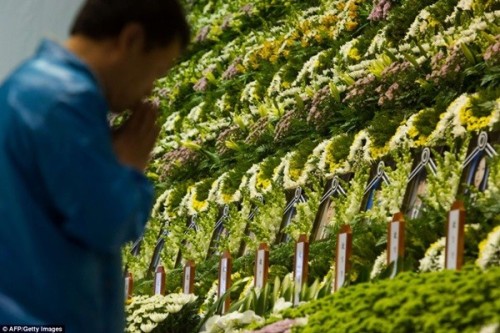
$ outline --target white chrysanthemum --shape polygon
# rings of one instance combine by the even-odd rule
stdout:
[[[309,174],[309,173],[313,171],[314,167],[311,163],[306,163],[304,167],[300,172],[299,177],[295,180],[292,179],[290,173],[290,168],[292,160],[296,157],[297,152],[292,152],[286,155],[286,161],[284,165],[283,174],[283,187],[286,189],[294,189],[300,186],[304,186],[306,184]]]
[[[249,311],[245,311],[240,318],[240,321],[241,323],[246,325],[255,322],[263,322],[264,320],[263,318],[255,314],[255,312],[251,310],[247,310]]]
[[[418,33],[424,32],[427,28],[428,23],[427,19],[430,17],[430,13],[425,9],[424,9],[417,15],[409,29],[404,39],[404,40],[408,41],[411,38],[416,37]]]
[[[383,270],[387,268],[387,250],[384,250],[377,258],[374,263],[372,270],[370,274],[370,279],[372,280],[376,278],[380,275]]]
[[[192,193],[194,190],[194,186],[190,186],[183,197],[179,206],[182,209],[187,210],[190,215],[192,215],[196,213],[195,210],[193,213],[191,206],[191,201]]]
[[[472,10],[472,6],[474,1],[472,0],[460,0],[458,4],[457,3],[457,7],[463,10]]]
[[[253,173],[250,177],[248,182],[248,186],[250,194],[250,198],[256,198],[260,196],[260,194],[257,189],[256,187],[257,179],[257,173]]]
[[[240,99],[241,102],[255,102],[258,98],[257,92],[258,82],[256,81],[252,81],[246,85],[242,91]]]
[[[248,176],[246,175],[244,175],[241,180],[241,182],[239,186],[238,190],[240,193],[241,195],[241,191],[247,187],[248,181]]]
[[[292,84],[293,87],[297,86],[301,83],[303,79],[307,77],[311,77],[312,75],[315,71],[321,64],[320,60],[322,56],[326,54],[327,50],[323,50],[318,53],[310,58],[307,62],[305,62],[301,70]]]
[[[206,296],[205,300],[203,304],[205,306],[207,306],[212,303],[215,299],[217,294],[218,286],[218,280],[214,280],[211,287],[207,293]]]
[[[169,116],[163,125],[163,130],[164,128],[165,132],[173,132],[175,129],[175,124],[179,121],[181,117],[179,113],[180,112],[174,112]]]
[[[243,325],[247,325],[254,322],[263,323],[264,319],[261,317],[256,315],[253,311],[250,310],[243,313],[237,312],[232,312],[223,316],[216,315],[208,319],[202,332],[205,333],[228,333],[237,332],[241,331],[237,328]]]
[[[205,333],[217,332],[216,328],[217,329],[218,328],[217,323],[219,320],[221,316],[219,315],[215,315],[211,317],[206,321],[204,329],[202,332]],[[219,330],[218,330],[219,332],[221,331]]]
[[[330,170],[326,170],[327,154],[328,156],[329,151],[328,151],[334,139],[334,138],[331,139],[323,141],[321,145],[325,144],[324,145],[324,147],[319,158],[317,169],[321,171],[319,172],[326,173]]]
[[[171,313],[175,313],[179,312],[182,308],[184,306],[180,305],[167,305],[166,308],[167,312]]]
[[[274,313],[278,313],[289,308],[293,306],[293,304],[292,302],[288,302],[282,297],[275,302],[272,312]]]
[[[372,39],[372,42],[371,42],[367,52],[368,55],[372,55],[381,50],[384,45],[385,45],[387,41],[385,35],[386,37],[386,34],[387,26],[386,26],[378,32],[376,36]]]
[[[189,120],[193,121],[191,122],[196,122],[198,121],[200,117],[204,106],[205,106],[205,102],[203,102],[192,108],[190,112],[186,118]]]
[[[360,39],[356,38],[349,41],[340,47],[339,53],[343,56],[342,57],[344,60],[345,61],[349,60],[349,54],[352,48],[356,46],[359,42],[359,40]]]
[[[493,323],[495,324],[490,324],[482,327],[479,332],[480,333],[494,333],[498,332],[499,327],[500,329],[500,324],[498,323]]]
[[[168,313],[153,313],[149,315],[149,318],[155,323],[159,323],[163,321],[168,317]]]
[[[159,196],[155,203],[151,213],[153,217],[158,217],[160,206],[166,202],[169,196],[172,192],[171,188],[170,190],[166,190],[163,194]]]
[[[203,55],[198,62],[197,67],[196,67],[199,72],[201,72],[207,68],[212,62],[212,60],[214,57],[214,50],[210,50]]]
[[[277,103],[279,106],[281,110],[286,110],[286,111],[290,110],[296,105],[297,101],[296,99],[292,97],[293,98],[287,98]]]
[[[137,329],[133,323],[132,323],[127,326],[125,331],[128,333],[131,332],[129,333],[134,333],[138,330]]]
[[[489,125],[490,129],[492,129],[492,127],[500,121],[500,98],[497,98],[495,102],[493,111],[491,115],[491,119]]]
[[[189,128],[187,129],[181,133],[180,132],[180,137],[182,141],[191,141],[191,139],[196,138],[198,137],[200,133],[198,128]]]
[[[467,94],[462,94],[449,105],[446,112],[440,116],[441,118],[436,127],[434,131],[430,134],[428,139],[428,143],[434,143],[439,139],[445,137],[445,132],[451,129],[451,133],[455,138],[460,137],[466,134],[466,130],[464,126],[462,126],[460,119],[460,114],[463,110],[471,105],[471,101]]]
[[[498,226],[491,231],[483,242],[479,245],[480,251],[479,256],[476,262],[478,266],[484,269],[491,266],[496,266],[500,265],[500,226]]]
[[[407,135],[410,128],[412,128],[415,121],[418,117],[424,110],[421,110],[421,111],[413,115],[409,118],[407,119],[405,123],[398,127],[397,131],[396,132],[393,137],[389,140],[389,149],[392,150],[396,149],[396,148],[401,146],[408,142],[409,142],[409,136]]]
[[[354,161],[361,151],[361,156],[363,160],[367,161],[371,161],[370,150],[371,140],[367,131],[366,130],[362,130],[357,133],[351,146],[348,158],[349,161]]]
[[[148,333],[152,331],[158,324],[156,323],[148,323],[144,324],[141,324],[140,327],[142,332]]]
[[[213,182],[210,190],[208,195],[208,199],[206,200],[213,201],[215,200],[220,189],[222,183],[225,177],[227,177],[227,173],[224,173]]]
[[[318,7],[311,7],[303,11],[300,16],[302,20],[304,20],[310,17],[310,16],[318,14],[321,10],[321,7],[317,6]]]
[[[276,72],[266,92],[266,96],[273,97],[279,94],[281,90],[282,80],[281,76],[284,71],[284,67],[281,68],[281,69]]]
[[[442,237],[436,242],[432,244],[426,252],[424,258],[421,259],[419,269],[422,272],[427,272],[438,271],[444,269],[445,263],[445,250],[446,238]]]

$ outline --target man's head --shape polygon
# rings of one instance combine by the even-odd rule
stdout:
[[[154,80],[164,76],[175,60],[188,45],[190,37],[189,28],[182,8],[177,0],[87,0],[79,12],[71,29],[70,48],[89,62],[90,67],[96,71],[104,86],[108,100],[113,111],[119,112],[127,108],[131,108],[149,94],[152,88]]]

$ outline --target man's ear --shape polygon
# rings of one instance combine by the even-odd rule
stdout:
[[[119,35],[117,40],[119,49],[125,54],[130,55],[134,54],[143,53],[145,49],[146,43],[146,38],[144,28],[140,24],[136,23],[127,23],[121,31]]]

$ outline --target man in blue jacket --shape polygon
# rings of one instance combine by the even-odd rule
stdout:
[[[86,0],[76,18],[70,36],[64,46],[45,40],[35,55],[12,73],[0,87],[0,325],[64,325],[68,333],[124,333],[124,284],[121,269],[120,249],[123,244],[139,237],[147,220],[153,198],[153,190],[143,173],[158,132],[155,109],[142,101],[151,91],[154,80],[163,77],[189,41],[189,30],[181,7],[176,0]],[[125,110],[131,111],[131,116],[117,131],[111,131],[107,121],[107,111],[119,113]]]

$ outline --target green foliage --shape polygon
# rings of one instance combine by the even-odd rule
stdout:
[[[335,137],[331,146],[332,150],[330,152],[332,156],[335,163],[339,163],[347,158],[349,154],[349,149],[352,144],[354,139],[354,135],[348,134],[343,133]]]
[[[500,87],[495,89],[488,89],[482,90],[478,92],[478,96],[471,98],[471,108],[472,114],[476,117],[486,117],[491,114],[491,110],[495,108],[496,103],[496,99],[500,94]]]
[[[289,272],[293,271],[294,249],[295,244],[292,242],[287,243],[283,243],[279,245],[272,249],[270,253],[270,267],[277,265],[286,268]]]
[[[174,294],[170,294],[166,296],[159,295],[134,297],[127,301],[126,310],[127,323],[125,332],[143,332],[162,333],[169,332],[189,333],[193,331],[200,321],[199,311],[201,300],[194,295]]]
[[[385,280],[372,283],[365,283],[340,289],[337,293],[317,301],[310,302],[296,309],[288,310],[282,315],[286,318],[298,318],[308,316],[308,326],[301,328],[296,328],[294,332],[315,333],[324,332],[327,327],[329,332],[376,333],[398,332],[407,333],[420,332],[424,333],[445,332],[478,332],[483,325],[500,322],[500,289],[498,283],[500,276],[500,268],[494,268],[484,272],[469,267],[460,272],[454,271],[421,274],[404,273],[391,280]]]
[[[419,260],[423,258],[429,246],[444,236],[446,217],[446,210],[442,208],[436,209],[429,205],[425,205],[421,209],[419,217],[412,220],[406,224],[405,245],[405,265],[407,269],[415,271],[419,268]]]
[[[435,128],[435,124],[439,121],[439,117],[443,110],[439,110],[436,108],[427,108],[421,112],[415,120],[414,125],[420,134],[425,137],[429,135],[433,132]]]
[[[403,120],[407,117],[410,112],[404,112],[404,110],[397,110],[397,112],[383,112],[383,111],[376,113],[368,128],[368,132],[370,133],[370,137],[373,141],[373,144],[378,147],[383,147],[395,133],[397,129],[401,124]]]
[[[199,313],[199,309],[201,304],[201,300],[199,297],[195,302],[189,303],[183,307],[181,311],[178,312],[173,315],[169,315],[166,320],[157,327],[153,333],[162,333],[166,332],[171,333],[190,333],[194,332],[201,319]]]
[[[458,0],[438,0],[434,6],[430,6],[426,8],[432,16],[439,22],[443,22],[450,13],[451,13],[458,2]]]
[[[183,268],[178,268],[170,270],[169,270],[166,275],[166,289],[167,293],[179,293],[183,292],[182,288],[183,276]]]
[[[390,13],[388,21],[386,33],[386,37],[390,42],[395,47],[404,37],[408,29],[411,25],[418,14],[422,9],[436,2],[436,0],[407,0],[402,2],[401,6],[394,8]]]
[[[195,294],[203,296],[207,294],[213,282],[218,278],[219,262],[220,258],[217,256],[213,256],[200,263],[197,263],[195,279]]]
[[[329,272],[334,259],[336,242],[336,237],[332,236],[324,240],[314,242],[310,244],[309,261],[309,275],[308,277],[309,283],[317,279],[320,279],[326,276]]]
[[[281,301],[284,306],[289,307],[293,303],[294,291],[294,285],[292,275],[287,275],[281,281],[277,276],[274,281],[270,280],[262,290],[254,288],[247,294],[237,302],[232,304],[230,311],[244,312],[248,310],[253,310],[258,316],[270,316],[273,310],[280,310],[275,308],[276,303]],[[331,293],[332,280],[332,276],[328,275],[326,279],[322,282],[317,278],[312,284],[305,283],[302,287],[300,295],[301,302],[309,302],[325,296]]]
[[[254,253],[250,253],[245,255],[244,255],[237,258],[233,261],[233,270],[234,272],[238,272],[244,277],[251,276],[254,274],[255,260],[255,255]]]
[[[357,283],[369,281],[371,269],[374,261],[383,250],[385,248],[385,244],[387,231],[386,221],[367,221],[360,214],[355,220],[350,223],[352,230],[353,238],[353,242],[351,262],[351,270],[348,283]]]

